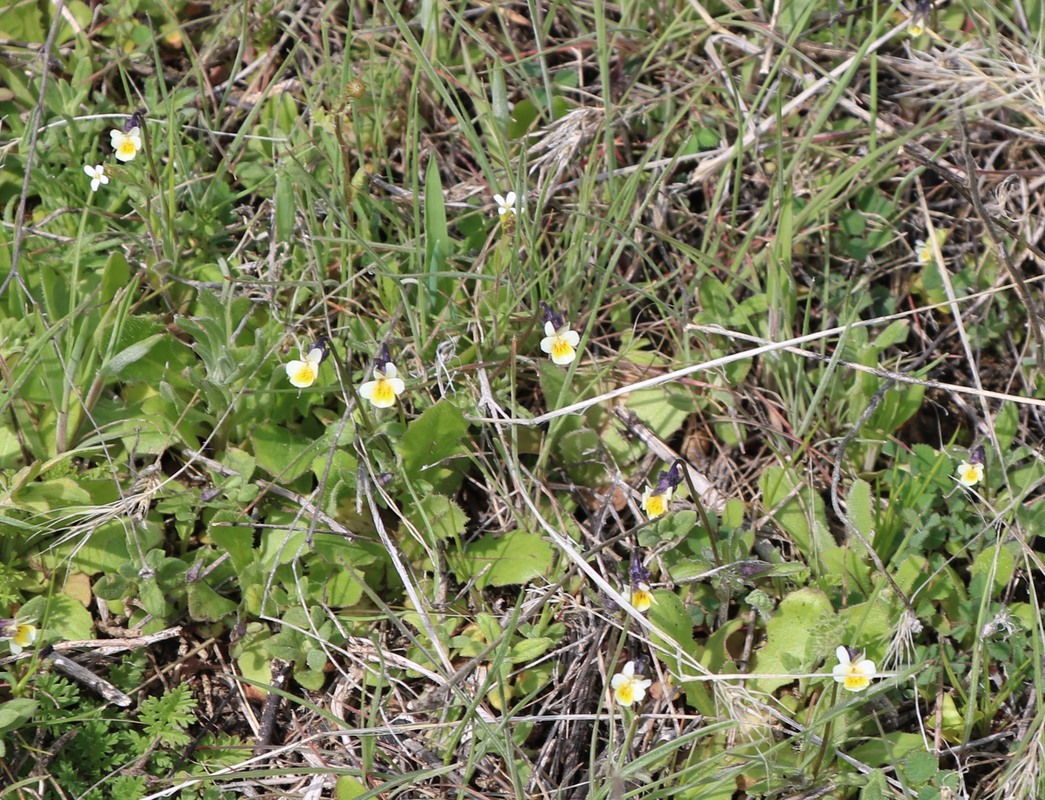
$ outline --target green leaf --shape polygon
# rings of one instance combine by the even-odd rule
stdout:
[[[732,498],[727,500],[725,508],[721,516],[721,523],[723,527],[731,529],[736,529],[742,526],[746,509],[745,502],[737,498]]]
[[[858,237],[863,235],[866,230],[866,220],[862,212],[855,210],[849,210],[842,213],[839,218],[839,225],[841,230],[850,237]]]
[[[742,619],[733,619],[706,638],[700,660],[702,665],[714,673],[731,672],[737,671],[733,655],[730,651],[731,640],[746,627],[746,622]]]
[[[994,425],[1001,451],[1008,451],[1011,447],[1019,426],[1019,415],[1016,403],[1007,403],[1002,405],[996,417]]]
[[[358,462],[353,454],[344,450],[339,449],[332,453],[325,452],[317,456],[311,465],[311,469],[318,480],[324,480],[331,484],[340,482],[354,489],[358,470]]]
[[[817,589],[803,588],[790,593],[780,604],[776,613],[766,626],[766,643],[757,651],[756,672],[768,674],[809,673],[822,658],[822,653],[814,646],[810,648],[813,632],[835,618],[834,610],[827,595]],[[772,692],[794,680],[787,677],[766,677],[753,681],[759,691]]]
[[[115,250],[109,256],[105,265],[101,285],[100,304],[104,306],[111,302],[119,290],[127,286],[130,281],[130,269],[125,256],[121,250]]]
[[[692,632],[693,628],[692,621],[681,599],[673,592],[667,590],[659,589],[653,592],[654,601],[649,612],[649,618],[655,627],[676,641],[690,655],[697,655],[698,648]],[[654,638],[659,641],[659,636]]]
[[[693,637],[693,624],[688,612],[682,601],[675,593],[665,590],[657,590],[653,592],[654,602],[649,611],[650,622],[658,629],[675,641],[687,653],[695,658],[699,656],[699,648]],[[688,704],[703,713],[714,713],[714,705],[706,681],[689,681],[683,684]],[[655,644],[663,643],[669,653],[676,648],[660,636],[654,634],[650,637]]]
[[[290,243],[294,237],[295,220],[297,212],[297,205],[294,186],[295,182],[289,174],[287,168],[277,170],[274,194],[276,234],[276,243]],[[344,176],[344,180],[348,180],[348,176]]]
[[[313,691],[320,691],[323,687],[327,680],[325,672],[320,670],[303,669],[305,670],[295,670],[293,676],[296,682],[304,688]]]
[[[37,620],[36,625],[48,639],[81,640],[93,638],[93,618],[81,603],[63,594],[55,594],[48,597],[36,597],[25,604],[19,612],[19,618]]]
[[[237,572],[241,572],[254,560],[255,554],[253,545],[254,539],[254,529],[246,525],[227,524],[241,522],[244,515],[235,512],[222,510],[216,513],[210,523],[207,534],[216,546],[228,553]]]
[[[251,436],[258,465],[282,481],[291,482],[308,470],[314,452],[325,447],[321,440],[310,440],[283,426],[272,424],[256,426]]]
[[[422,498],[420,503],[411,508],[408,514],[408,518],[413,525],[420,530],[428,532],[436,539],[448,539],[460,537],[465,531],[468,519],[463,510],[455,503],[446,496],[431,494]]]
[[[261,538],[258,550],[258,561],[267,569],[271,570],[282,564],[291,562],[304,544],[307,534],[308,521],[291,512],[278,511],[271,514],[268,521],[272,528]]]
[[[494,60],[491,65],[490,73],[491,108],[493,116],[497,123],[502,134],[507,132],[510,117],[509,104],[503,66],[500,61]]]
[[[255,458],[245,451],[235,447],[229,447],[226,451],[223,459],[227,467],[237,474],[239,480],[246,482],[252,478],[256,466],[256,462]]]
[[[802,553],[810,562],[815,562],[818,554],[837,547],[829,533],[823,501],[819,494],[803,484],[799,490],[799,482],[792,469],[780,467],[770,467],[759,477],[759,486],[765,508],[773,511],[773,518],[779,526],[791,536]]]
[[[38,44],[44,43],[46,36],[43,13],[40,6],[33,4],[13,4],[5,10],[2,29],[4,37]]]
[[[627,405],[650,430],[663,440],[667,440],[680,430],[685,421],[696,411],[696,404],[691,390],[671,383],[654,389],[638,391],[628,395]]]
[[[903,771],[908,780],[915,784],[926,784],[939,772],[939,762],[937,756],[923,750],[912,752],[903,763]]]
[[[349,776],[341,776],[336,779],[334,790],[334,800],[353,800],[364,795],[368,792],[367,788],[356,779]]]
[[[533,124],[537,121],[539,113],[533,102],[528,99],[522,99],[513,106],[511,113],[511,123],[508,130],[508,137],[512,139],[517,139],[525,135]]]
[[[237,608],[237,604],[231,600],[222,596],[202,580],[198,580],[189,584],[188,589],[188,603],[190,617],[195,620],[216,622],[235,612]]]
[[[89,493],[75,480],[71,478],[59,478],[51,480],[42,481],[26,484],[16,493],[14,499],[20,506],[30,508],[35,511],[48,511],[53,509],[62,508],[90,506],[92,499]]]
[[[160,619],[165,619],[173,611],[173,607],[168,602],[164,591],[160,587],[155,579],[146,579],[139,584],[139,600],[143,609],[149,614]]]
[[[844,626],[847,633],[848,641],[862,643],[888,640],[893,626],[903,610],[902,602],[890,591],[883,589],[881,593],[876,593],[874,599],[861,603],[851,605],[841,610],[838,615]],[[878,577],[879,581],[884,582],[884,578]]]
[[[108,800],[137,800],[146,795],[146,779],[142,776],[120,775],[113,780],[111,784],[106,787]]]
[[[698,295],[700,302],[700,307],[704,309],[701,320],[707,322],[729,318],[736,306],[736,302],[724,283],[716,278],[713,274],[704,275],[698,286]]]
[[[909,385],[901,387],[895,387],[887,390],[879,406],[871,416],[863,430],[874,432],[880,431],[890,435],[899,428],[921,409],[926,387],[919,385]]]
[[[536,638],[525,639],[512,645],[509,659],[512,664],[525,664],[538,658],[548,651],[554,644],[554,640],[547,637],[534,637]]]
[[[902,762],[905,757],[915,752],[924,752],[924,740],[920,734],[899,732],[892,732],[872,737],[853,749],[851,756],[867,764],[898,763]]]
[[[872,530],[871,485],[865,481],[857,479],[850,488],[847,500],[847,514],[852,525],[866,538],[870,540]]]
[[[571,479],[580,486],[594,486],[606,483],[606,470],[600,457],[602,437],[595,430],[585,427],[567,433],[559,439],[559,455]]]
[[[457,465],[443,467],[442,462],[468,452],[460,443],[468,429],[468,424],[459,409],[447,400],[442,399],[409,424],[399,444],[403,468],[408,479],[427,482],[439,491],[450,492],[460,485],[464,471]]]
[[[16,698],[0,704],[0,734],[15,730],[22,726],[32,719],[38,705],[37,701],[26,698]]]
[[[93,589],[95,595],[104,600],[111,602],[121,600],[131,591],[132,585],[128,580],[114,573],[110,573],[100,577],[94,584]]]
[[[698,554],[702,552],[701,547],[710,545],[707,533],[699,524],[696,511],[688,509],[673,511],[658,518],[641,530],[640,535],[640,544],[645,547],[652,547],[662,542],[668,541],[679,542],[689,537],[692,551]]]
[[[867,782],[861,791],[860,796],[860,800],[885,800],[885,798],[894,796],[890,790],[885,776],[881,769],[876,769],[867,775]]]
[[[875,338],[874,343],[874,347],[880,352],[884,351],[889,348],[903,343],[908,337],[910,330],[910,324],[905,320],[897,320],[892,323]]]
[[[538,577],[547,575],[553,561],[554,549],[541,535],[521,530],[515,530],[504,534],[489,534],[468,545],[463,553],[452,559],[452,568],[458,580],[463,584],[475,578],[477,588],[482,589],[492,586],[503,586],[521,584]]]
[[[183,731],[196,720],[192,710],[196,707],[196,700],[191,694],[191,690],[187,684],[182,684],[157,697],[149,697],[143,700],[139,713],[146,735],[168,746],[180,746],[186,744],[192,739]]]
[[[359,602],[363,594],[363,587],[352,573],[337,565],[330,564],[314,568],[313,580],[320,580],[311,593],[313,599],[329,607],[336,608],[350,608]]]
[[[970,569],[973,580],[970,585],[970,591],[974,597],[982,595],[982,588],[993,569],[993,580],[991,594],[1002,590],[1011,580],[1014,574],[1016,562],[1011,549],[1005,545],[994,545],[987,548],[977,555]]]
[[[240,673],[245,679],[256,682],[263,692],[266,685],[270,685],[272,680],[271,661],[267,647],[272,634],[260,623],[250,623],[248,627],[246,636],[233,646],[233,655],[236,660]]]
[[[78,571],[91,575],[99,573],[112,574],[116,573],[122,565],[127,563],[130,559],[127,534],[122,520],[104,524],[94,531],[85,543],[72,555],[72,562]],[[137,530],[138,546],[147,551],[157,547],[162,540],[162,532],[157,526],[147,525]]]
[[[685,559],[678,562],[670,567],[669,574],[672,580],[678,583],[692,581],[698,577],[705,574],[713,567],[709,561]]]
[[[128,366],[138,361],[149,353],[155,345],[167,338],[168,333],[154,335],[133,344],[118,353],[102,366],[98,373],[105,378],[112,378],[117,376]]]
[[[433,155],[428,162],[425,179],[424,210],[426,240],[425,267],[429,275],[427,286],[435,308],[444,306],[446,297],[441,297],[440,284],[449,282],[445,278],[441,280],[438,274],[446,270],[446,261],[450,248],[450,244],[442,186],[436,157]]]
[[[305,662],[310,670],[322,673],[329,664],[326,653],[318,647],[310,647],[306,650],[305,657]]]

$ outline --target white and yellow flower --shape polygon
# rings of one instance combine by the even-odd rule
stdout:
[[[142,147],[141,127],[135,126],[128,130],[114,129],[110,131],[111,143],[116,159],[122,162],[133,161]]]
[[[853,661],[848,648],[844,646],[840,646],[835,650],[839,663],[833,667],[833,676],[835,681],[842,684],[849,691],[857,692],[865,690],[870,684],[872,679],[876,677],[877,672],[875,662],[863,658]]]
[[[293,386],[300,389],[311,387],[315,382],[318,376],[321,363],[328,352],[321,342],[317,342],[307,353],[303,353],[301,359],[288,362],[285,367],[288,378]]]
[[[959,464],[955,476],[962,487],[971,489],[983,481],[985,477],[986,461],[986,448],[981,444],[970,449],[968,459]]]
[[[920,238],[915,241],[915,254],[918,264],[927,265],[935,261],[935,254],[933,246]]]
[[[0,625],[0,639],[8,639],[11,655],[17,655],[30,646],[36,641],[38,634],[38,629],[31,623],[14,620],[1,620]]]
[[[553,363],[560,365],[568,365],[576,358],[577,350],[580,341],[580,337],[578,333],[570,329],[567,324],[557,329],[552,321],[546,321],[544,328],[545,335],[540,344],[542,351],[551,356]]]
[[[683,478],[679,462],[675,462],[668,471],[661,471],[654,486],[647,487],[642,497],[642,508],[647,517],[652,520],[662,516],[670,510],[672,497],[675,489],[681,484]]]
[[[970,488],[975,486],[983,480],[985,472],[984,463],[976,461],[964,461],[959,464],[956,477],[958,481],[963,487]]]
[[[655,601],[650,585],[645,582],[636,582],[632,587],[630,600],[633,607],[641,613],[648,611]]]
[[[103,165],[95,165],[85,164],[83,168],[85,173],[91,180],[91,191],[94,192],[98,190],[101,185],[109,184],[109,178]]]
[[[911,19],[907,30],[908,34],[913,37],[918,37],[925,33],[928,29],[931,6],[929,0],[918,0],[914,9],[911,15]]]
[[[628,661],[620,673],[614,675],[611,680],[614,700],[622,706],[628,707],[643,700],[648,689],[652,684],[652,680],[644,678],[640,675],[635,675],[636,665],[634,661]]]
[[[497,213],[502,220],[507,216],[514,217],[516,214],[516,205],[517,197],[515,191],[509,191],[505,197],[499,194],[494,194],[494,200],[497,206]]]
[[[362,384],[359,388],[359,393],[362,398],[368,401],[376,408],[386,408],[394,405],[398,396],[405,390],[405,382],[399,378],[397,369],[391,361],[385,361],[374,366],[374,372],[375,378]]]
[[[670,504],[673,493],[672,487],[668,486],[661,489],[658,484],[658,487],[647,487],[642,497],[642,508],[648,518],[652,520],[662,516],[670,510]]]

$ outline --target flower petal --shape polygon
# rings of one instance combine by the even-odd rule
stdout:
[[[292,360],[285,365],[286,372],[289,380],[293,386],[300,389],[307,388],[313,385],[318,375],[318,365],[309,361],[296,360]]]

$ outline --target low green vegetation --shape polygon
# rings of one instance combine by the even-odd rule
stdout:
[[[1041,290],[1042,3],[784,3],[358,4],[76,0],[62,5],[12,3],[0,24],[0,798],[296,797],[675,798],[690,800],[1037,798],[1045,795],[1045,631],[1041,617],[1045,326]]]

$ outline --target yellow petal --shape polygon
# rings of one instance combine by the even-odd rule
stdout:
[[[308,388],[315,382],[318,373],[316,365],[308,361],[299,361],[295,360],[288,363],[286,367],[288,378],[293,386],[297,388]]]
[[[867,675],[849,673],[845,678],[844,685],[847,690],[854,691],[860,691],[867,688],[870,684],[870,680]]]
[[[629,706],[633,704],[635,700],[634,687],[632,681],[626,681],[619,686],[615,691],[615,698],[620,705]]]
[[[646,513],[649,518],[654,519],[666,513],[667,509],[667,503],[663,494],[653,494],[646,499],[644,504]]]
[[[649,610],[653,603],[653,597],[648,591],[637,589],[632,594],[631,601],[634,608],[641,613]]]

